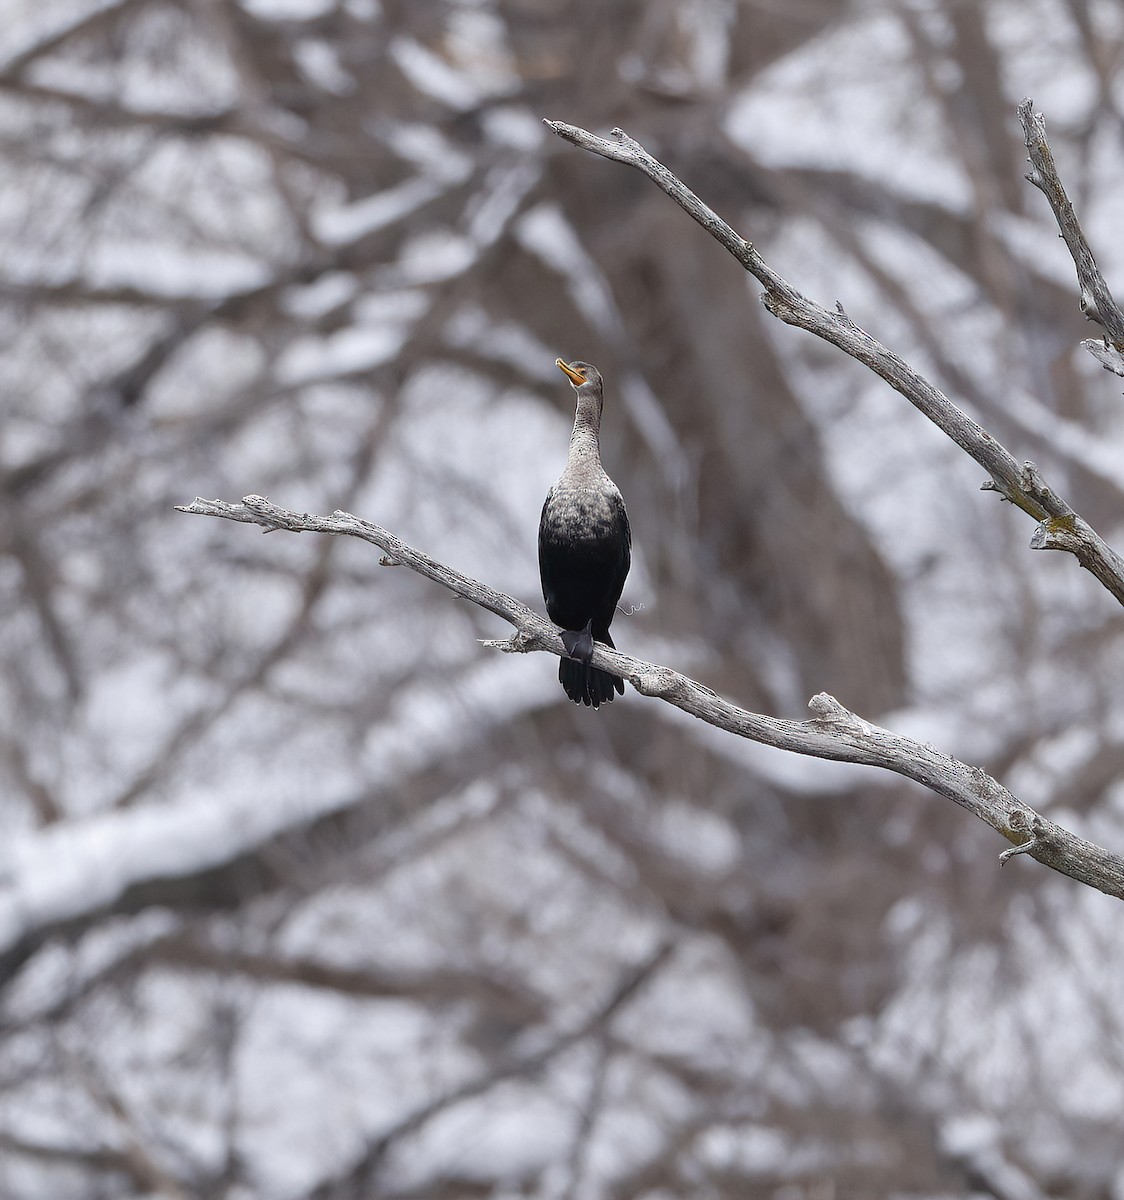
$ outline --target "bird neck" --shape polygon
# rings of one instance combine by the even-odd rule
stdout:
[[[570,445],[568,465],[572,467],[587,463],[600,464],[599,440],[600,416],[600,405],[597,397],[579,394],[574,425]]]

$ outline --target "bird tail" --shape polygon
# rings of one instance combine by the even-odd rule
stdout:
[[[624,684],[623,680],[603,670],[591,666],[586,662],[562,657],[559,663],[559,679],[568,698],[574,702],[597,708],[601,703],[612,701],[615,692],[624,695]],[[608,631],[597,639],[611,648],[615,648]]]

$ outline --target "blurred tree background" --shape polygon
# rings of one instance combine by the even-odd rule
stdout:
[[[1072,561],[1028,552],[1026,517],[978,490],[982,472],[861,366],[765,315],[742,269],[641,176],[550,138],[540,117],[632,133],[809,295],[846,311],[943,387],[1021,457],[1035,459],[1109,541],[1123,544],[1124,425],[1119,383],[1085,356],[1072,266],[1025,168],[1014,104],[1032,94],[1105,275],[1123,288],[1124,10],[1107,0],[6,0],[0,31],[0,405],[0,1192],[4,1197],[509,1198],[1124,1196],[1124,958],[1116,903],[1023,860],[998,871],[999,838],[950,804],[897,779],[741,744],[633,692],[596,714],[565,701],[552,660],[482,650],[499,624],[347,539],[294,538],[177,516],[173,503],[259,492],[290,508],[366,515],[427,552],[540,607],[533,540],[543,495],[564,462],[573,398],[554,356],[592,360],[607,376],[604,458],[629,503],[636,553],[617,645],[687,672],[744,706],[796,718],[815,691],[991,771],[1026,800],[1105,845],[1124,846],[1124,614]]]

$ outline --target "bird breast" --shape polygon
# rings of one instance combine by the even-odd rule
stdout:
[[[596,543],[612,537],[619,531],[623,504],[620,492],[609,478],[602,473],[598,480],[573,480],[564,475],[553,487],[547,501],[543,522],[555,539],[572,543]]]

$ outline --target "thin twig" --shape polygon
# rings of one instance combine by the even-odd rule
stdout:
[[[990,776],[928,746],[862,720],[824,692],[810,700],[813,718],[800,723],[743,710],[695,681],[667,667],[637,659],[595,643],[593,664],[629,681],[641,694],[659,698],[719,729],[756,742],[808,756],[879,767],[909,778],[966,808],[1017,846],[1032,843],[1025,852],[1048,867],[1124,900],[1124,858],[1083,839],[1034,812]],[[240,505],[198,498],[178,511],[296,532],[324,532],[358,537],[382,549],[390,558],[504,619],[517,630],[512,638],[483,643],[506,652],[546,651],[562,657],[566,654],[556,627],[524,604],[458,572],[411,547],[381,527],[339,510],[326,517],[286,510],[259,496],[246,496]]]

